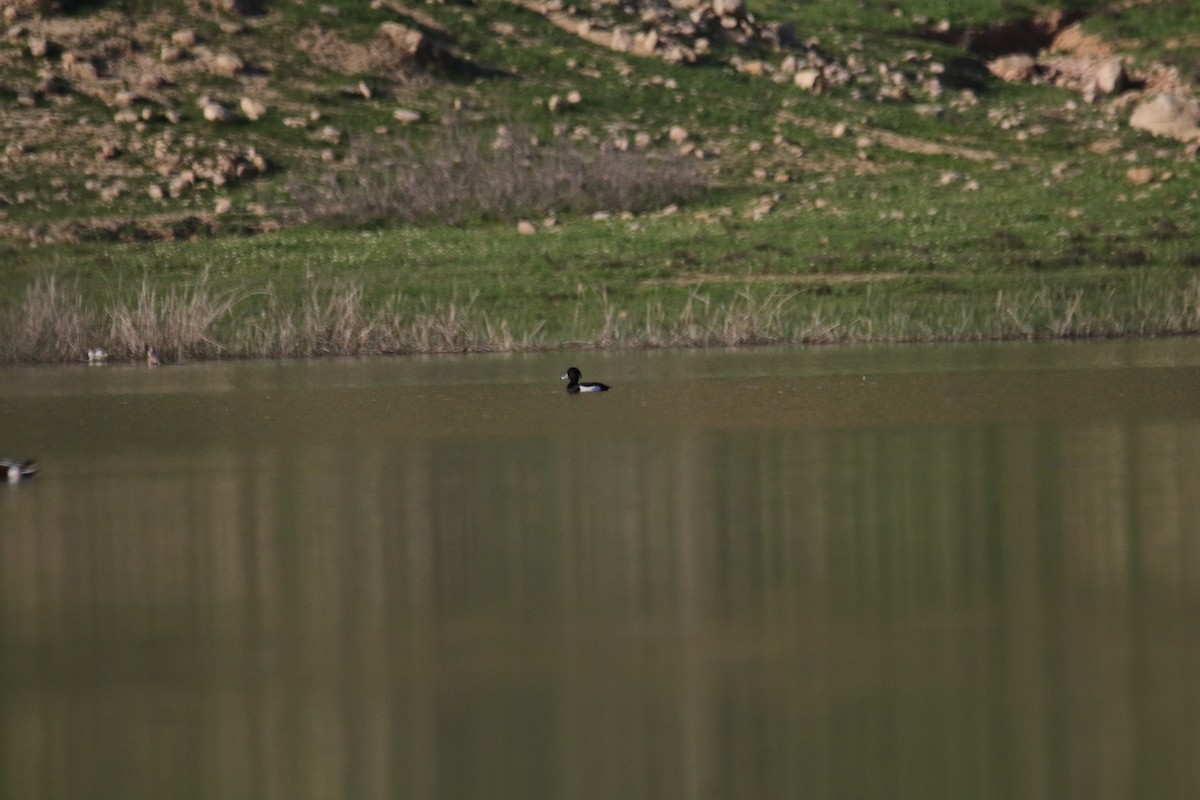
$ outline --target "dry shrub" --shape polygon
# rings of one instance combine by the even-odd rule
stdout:
[[[220,355],[224,349],[216,334],[217,326],[229,316],[239,299],[233,291],[216,292],[209,286],[207,273],[202,273],[195,283],[174,287],[162,294],[145,280],[131,302],[121,298],[113,298],[107,311],[108,329],[104,342],[111,353],[141,354],[147,344],[155,344],[162,354],[171,353],[176,357],[210,357]]]
[[[77,286],[61,287],[53,276],[37,278],[24,292],[22,301],[7,309],[0,328],[0,356],[7,362],[27,361],[32,362],[66,361],[83,358],[86,353],[88,332],[91,326],[91,317],[84,305],[83,297]]]
[[[330,287],[313,288],[296,309],[284,309],[272,289],[266,291],[266,307],[261,316],[247,319],[235,335],[234,349],[238,352],[266,357],[298,357],[400,353],[478,352],[532,347],[538,330],[517,337],[512,333],[506,320],[495,324],[473,308],[475,297],[462,304],[455,297],[446,303],[411,303],[398,296],[372,307],[360,285],[340,283]]]
[[[390,153],[377,148],[356,147],[350,168],[328,172],[312,183],[292,182],[291,193],[308,220],[352,227],[391,222],[459,224],[471,220],[510,220],[561,213],[585,214],[600,211],[644,212],[696,197],[705,183],[695,163],[675,156],[613,150],[586,150],[571,141],[561,140],[538,146],[528,134],[512,133],[500,148],[488,145],[460,130],[453,130],[420,150],[403,143]]]

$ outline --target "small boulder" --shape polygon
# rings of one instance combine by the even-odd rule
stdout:
[[[1127,78],[1121,57],[1115,57],[1103,60],[1097,67],[1094,74],[1094,80],[1097,91],[1103,94],[1109,95],[1118,93],[1124,89],[1127,83]]]
[[[1132,167],[1126,171],[1126,177],[1130,184],[1136,186],[1146,185],[1154,180],[1155,176],[1154,170],[1149,167]]]
[[[1161,94],[1138,105],[1133,112],[1130,119],[1130,127],[1143,130],[1156,136],[1164,136],[1186,142],[1200,140],[1200,101],[1172,94]]]
[[[243,115],[250,121],[256,121],[263,117],[268,110],[266,105],[260,101],[249,97],[244,96],[240,100],[239,106]]]
[[[380,35],[387,40],[395,47],[406,55],[415,55],[422,46],[426,38],[420,31],[397,22],[388,21],[381,24],[379,30]]]
[[[1018,82],[1027,80],[1033,75],[1036,65],[1034,58],[1027,54],[1011,54],[995,58],[987,64],[988,70],[999,79],[1009,82]]]
[[[230,53],[222,53],[215,56],[209,64],[208,68],[210,72],[216,75],[229,78],[235,77],[245,71],[245,63],[238,57]]]
[[[214,101],[209,101],[202,106],[202,113],[205,120],[215,123],[226,123],[232,121],[233,115],[228,108]]]
[[[795,71],[793,79],[794,85],[806,91],[818,94],[824,89],[824,82],[821,70],[814,68],[806,68]]]

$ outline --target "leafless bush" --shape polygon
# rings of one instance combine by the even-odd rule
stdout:
[[[53,276],[39,278],[25,290],[22,301],[9,308],[0,326],[0,356],[6,362],[21,361],[41,362],[74,360],[85,356],[87,335],[92,323],[78,286],[61,287]]]
[[[538,146],[529,134],[511,133],[498,148],[456,129],[419,150],[403,144],[390,153],[376,147],[356,147],[350,167],[332,170],[312,182],[292,181],[291,193],[307,219],[350,227],[385,222],[460,224],[469,220],[509,220],[560,213],[590,213],[598,211],[647,211],[692,198],[703,188],[703,177],[694,164],[679,157],[615,150],[586,150],[572,141],[558,140]]]
[[[215,332],[219,323],[229,316],[239,299],[233,292],[216,292],[210,286],[205,272],[194,283],[172,288],[162,294],[145,280],[132,301],[114,297],[107,310],[108,330],[103,342],[111,353],[141,354],[147,344],[155,344],[164,355],[170,353],[177,357],[209,357],[219,355],[223,350]]]

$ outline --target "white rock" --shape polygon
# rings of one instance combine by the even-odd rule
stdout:
[[[1036,63],[1033,57],[1027,54],[1010,54],[995,59],[987,64],[988,70],[994,75],[1002,80],[1016,82],[1027,80],[1032,76]]]
[[[1152,182],[1155,178],[1155,173],[1153,169],[1149,167],[1132,167],[1126,171],[1126,177],[1130,184],[1137,186],[1145,185]]]
[[[1164,136],[1184,141],[1200,140],[1200,101],[1171,94],[1161,94],[1138,105],[1133,112],[1130,119],[1130,126],[1136,129],[1143,130],[1157,136]]]
[[[420,121],[421,117],[421,113],[415,110],[403,108],[399,108],[394,110],[392,115],[395,120],[404,124],[410,124]]]
[[[1121,91],[1126,84],[1127,80],[1121,57],[1112,57],[1101,63],[1096,69],[1094,77],[1096,89],[1103,94],[1114,94]]]
[[[229,53],[222,53],[215,56],[209,63],[208,68],[211,73],[225,77],[234,77],[242,73],[245,69],[245,63],[238,57]]]
[[[821,70],[813,68],[808,68],[795,71],[793,79],[794,85],[802,89],[815,93],[820,93],[823,88],[823,80]]]
[[[248,120],[256,121],[263,117],[267,111],[267,107],[264,103],[249,97],[241,97],[239,105],[242,113]]]
[[[229,109],[219,103],[210,100],[203,106],[202,111],[204,117],[207,121],[217,123],[225,123],[232,120],[233,116]]]
[[[746,5],[745,0],[713,0],[712,7],[715,14],[720,17],[738,17],[745,16],[746,12]]]

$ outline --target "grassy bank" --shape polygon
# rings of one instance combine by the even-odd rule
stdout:
[[[43,63],[15,36],[0,59],[10,110],[0,121],[8,138],[0,180],[0,359],[7,362],[83,360],[90,347],[133,358],[151,341],[171,359],[812,342],[915,341],[1194,334],[1200,331],[1200,177],[1194,147],[1131,130],[1126,120],[1139,90],[1088,104],[1074,89],[993,79],[979,44],[1033,19],[1000,2],[913,2],[902,9],[826,2],[799,5],[763,0],[746,42],[717,40],[693,64],[613,51],[515,3],[430,5],[419,12],[382,7],[333,14],[288,4],[231,25],[190,17],[184,4],[99,3],[71,16],[93,36],[106,25],[131,37],[130,61],[189,24],[204,44],[154,94],[133,99],[136,122],[107,123],[121,49],[106,39],[108,69],[94,92],[75,72],[31,95],[21,88],[61,69],[54,47]],[[1069,2],[1092,46],[1122,47],[1130,71],[1173,67],[1185,92],[1200,60],[1200,39],[1184,34],[1163,40],[1163,24],[1192,31],[1200,13],[1175,2],[1116,9],[1099,3]],[[393,20],[446,32],[455,61],[430,65],[382,63],[375,37],[381,24]],[[215,126],[189,110],[200,93],[228,101],[253,90],[272,101],[263,119]],[[778,74],[789,55],[848,76],[808,92]],[[237,51],[251,67],[230,76],[204,72],[205,52]],[[583,3],[604,24],[626,24],[616,6]],[[795,23],[792,44],[779,33],[783,19]],[[396,107],[414,111],[416,121],[397,123]],[[85,36],[57,48],[86,52]]]
[[[697,224],[674,221],[579,223],[579,230],[529,239],[497,229],[490,238],[463,231],[457,238],[390,231],[369,233],[307,229],[229,241],[208,248],[200,271],[191,272],[195,249],[183,244],[85,249],[56,271],[34,275],[0,316],[0,358],[12,362],[84,360],[89,348],[102,347],[115,357],[137,357],[150,341],[171,360],[220,357],[261,357],[795,343],[943,341],[1170,335],[1200,333],[1200,278],[1193,269],[1147,264],[1105,264],[1098,252],[1084,261],[1070,254],[1079,241],[1058,246],[1066,266],[1033,268],[1002,253],[981,264],[929,265],[929,250],[919,259],[883,256],[852,271],[814,270],[815,253],[790,251],[782,238],[745,239],[746,255],[733,243],[697,247]],[[618,254],[639,248],[655,253],[631,262]],[[675,261],[689,265],[685,272],[670,267]]]

